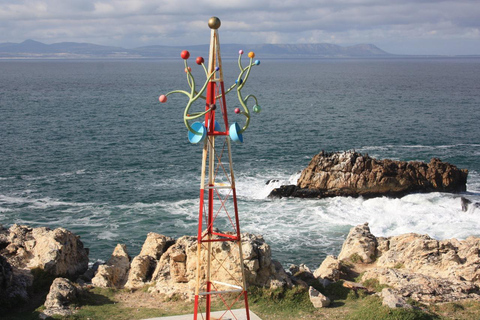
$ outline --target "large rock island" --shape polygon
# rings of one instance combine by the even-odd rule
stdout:
[[[353,151],[333,153],[326,153],[322,152],[313,157],[309,164],[302,172],[296,185],[289,185],[274,189],[268,197],[279,198],[284,197],[321,198],[339,196],[351,196],[356,197],[360,196],[368,198],[381,196],[400,197],[410,193],[419,192],[466,192],[466,186],[468,170],[460,169],[453,165],[434,158],[428,163],[416,161],[410,161],[378,160]]]

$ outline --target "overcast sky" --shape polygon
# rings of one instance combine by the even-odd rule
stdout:
[[[220,30],[221,43],[273,43],[277,44],[316,43],[333,43],[341,45],[364,43],[374,44],[388,52],[399,54],[480,54],[480,0],[449,0],[445,1],[427,0],[287,0],[133,0],[0,0],[0,42],[20,42],[31,39],[50,44],[64,41],[83,42],[132,48],[147,45],[180,45],[209,43],[208,19],[212,16],[218,16],[222,22]]]

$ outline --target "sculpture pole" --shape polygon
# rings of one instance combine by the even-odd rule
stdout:
[[[197,236],[196,284],[195,288],[194,320],[198,319],[199,313],[204,320],[201,310],[201,300],[205,300],[204,316],[206,320],[211,320],[212,297],[218,297],[227,309],[220,318],[230,313],[233,306],[242,299],[246,312],[246,318],[250,320],[242,247],[239,218],[230,140],[243,143],[243,132],[247,129],[250,122],[250,113],[246,103],[250,98],[255,100],[253,111],[258,114],[261,110],[254,95],[249,95],[244,98],[241,91],[250,73],[251,68],[260,64],[259,60],[253,61],[254,53],[249,52],[250,64],[244,68],[241,62],[243,51],[239,51],[238,65],[240,69],[240,73],[236,81],[229,89],[225,90],[218,32],[221,23],[218,18],[212,17],[208,24],[211,30],[208,70],[204,64],[204,60],[201,56],[196,59],[196,63],[203,66],[207,79],[201,90],[196,91],[195,81],[187,62],[190,55],[188,51],[182,51],[181,56],[185,61],[185,70],[190,88],[190,92],[178,90],[160,96],[160,102],[166,102],[168,94],[179,93],[186,94],[189,98],[184,115],[184,121],[188,131],[188,138],[191,143],[203,142],[202,165],[201,171],[199,217]],[[234,113],[246,116],[245,126],[241,127],[238,123],[229,124],[227,112],[226,95],[235,88],[239,102],[243,109],[236,108]],[[205,99],[205,107],[202,112],[190,112],[193,103],[200,98]],[[219,245],[229,247],[227,256],[222,256],[223,251],[215,250]],[[221,151],[217,151],[216,139],[225,139]],[[228,165],[221,160],[227,148]],[[216,112],[221,112],[222,126],[216,119]],[[204,117],[204,122],[189,122]],[[233,208],[234,214],[233,219],[230,213]],[[216,224],[216,220],[225,219]],[[235,260],[237,265],[231,266]]]

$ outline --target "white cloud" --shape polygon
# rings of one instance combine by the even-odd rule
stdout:
[[[464,41],[469,50],[476,48],[478,52],[463,52],[480,54],[480,44],[474,45],[480,38],[480,8],[478,1],[462,0],[429,1],[425,0],[342,0],[338,1],[322,0],[298,1],[216,0],[17,0],[0,0],[0,42],[19,42],[29,38],[48,43],[64,41],[81,41],[130,47],[154,44],[174,45],[207,43],[209,32],[207,25],[208,18],[215,14],[222,19],[221,35],[223,43],[263,43],[286,43],[329,42],[343,44],[365,43],[384,44],[396,49],[395,38],[403,46],[411,46],[412,52],[416,51],[420,41],[425,40],[433,51],[435,40],[444,51],[446,41],[455,42],[458,53],[462,53],[458,43]]]

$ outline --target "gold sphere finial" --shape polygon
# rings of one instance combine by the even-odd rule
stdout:
[[[221,22],[219,18],[214,16],[209,19],[208,24],[211,29],[217,29],[221,26]]]

